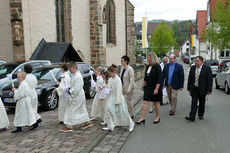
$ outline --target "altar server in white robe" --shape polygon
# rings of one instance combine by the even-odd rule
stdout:
[[[18,127],[17,128],[17,129],[11,132],[14,133],[22,132],[22,126],[29,126],[33,125],[31,129],[32,130],[33,130],[38,127],[38,124],[35,117],[34,110],[33,110],[31,102],[29,92],[27,91],[30,91],[30,88],[28,84],[25,80],[26,76],[26,73],[24,72],[20,72],[17,74],[17,78],[20,84],[19,85],[18,89],[13,88],[12,91],[14,91],[14,98],[17,102],[16,105],[14,121],[14,126]]]
[[[73,129],[73,125],[84,123],[85,123],[82,127],[82,129],[85,129],[93,125],[92,124],[90,121],[89,115],[86,108],[86,104],[85,93],[83,89],[84,83],[83,78],[81,74],[78,70],[76,62],[71,62],[69,66],[69,71],[74,75],[71,77],[69,93],[70,95],[69,101],[66,107],[64,118],[64,124],[67,125],[60,130],[63,132],[71,132]]]
[[[26,78],[25,80],[28,84],[31,90],[30,90],[29,94],[31,101],[32,107],[34,111],[35,115],[35,117],[38,123],[39,123],[43,120],[41,120],[41,116],[37,113],[38,107],[38,98],[36,90],[38,81],[37,82],[37,78],[32,74],[32,66],[30,64],[26,64],[24,67],[24,71],[26,72]]]
[[[95,68],[96,82],[92,79],[95,83],[94,82],[93,84],[95,84],[96,92],[97,92],[94,98],[91,111],[91,117],[95,118],[99,118],[103,120],[104,122],[104,97],[102,93],[102,90],[104,86],[103,79],[101,75],[100,74],[100,73],[102,70],[99,66],[96,70]],[[93,87],[94,86],[91,82],[91,86]]]
[[[66,107],[69,99],[69,95],[68,90],[70,86],[70,77],[68,71],[68,66],[66,64],[62,64],[61,67],[61,73],[62,71],[61,78],[61,82],[57,83],[59,84],[58,88],[57,88],[52,92],[54,93],[58,92],[57,93],[59,97],[58,110],[58,119],[60,124],[63,124],[64,122],[64,116]]]
[[[116,65],[113,65],[108,68],[108,72],[111,78],[109,80],[110,95],[109,96],[106,103],[106,108],[105,119],[107,123],[108,127],[102,128],[105,130],[115,130],[113,129],[117,126],[129,126],[129,131],[132,131],[134,128],[134,123],[131,118],[129,114],[126,102],[124,97],[122,93],[122,85],[121,80],[116,73]]]
[[[9,121],[5,108],[1,99],[0,97],[0,129],[7,129],[10,123],[9,122]]]

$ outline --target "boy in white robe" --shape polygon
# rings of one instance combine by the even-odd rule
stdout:
[[[64,124],[64,116],[66,107],[68,102],[69,96],[68,91],[70,84],[70,77],[67,71],[68,71],[68,68],[66,64],[62,64],[64,65],[61,65],[61,73],[62,71],[61,78],[61,82],[57,83],[59,84],[59,87],[54,90],[53,92],[55,95],[56,91],[59,97],[58,108],[58,119],[60,124]]]
[[[26,72],[26,78],[25,80],[28,84],[31,90],[30,90],[29,94],[31,101],[32,107],[34,111],[36,120],[39,124],[42,120],[41,119],[41,116],[37,113],[38,107],[38,98],[36,90],[37,86],[37,79],[32,73],[32,66],[30,64],[26,64],[24,67],[24,71]]]
[[[1,99],[0,97],[0,129],[7,129],[10,123],[9,122],[9,121],[5,108]]]
[[[78,71],[76,62],[71,62],[69,67],[69,71],[74,75],[71,77],[69,93],[70,95],[69,101],[66,107],[64,118],[64,123],[66,126],[61,129],[61,132],[71,132],[73,129],[73,125],[84,123],[85,123],[82,127],[82,129],[85,129],[93,125],[92,124],[90,121],[89,115],[86,108],[86,104],[85,93],[83,89],[84,83],[83,78],[80,72]]]
[[[107,123],[108,127],[103,128],[103,130],[115,130],[113,129],[117,126],[129,126],[129,131],[133,131],[134,127],[134,123],[131,118],[129,114],[126,102],[124,97],[122,93],[122,84],[121,80],[116,73],[116,67],[117,66],[113,65],[108,68],[108,69],[109,76],[111,77],[109,80],[110,95],[109,96],[106,103],[106,108],[105,119]]]
[[[17,78],[20,84],[19,85],[18,89],[13,88],[12,91],[14,91],[14,98],[17,102],[16,105],[14,121],[14,126],[18,127],[17,128],[17,129],[11,132],[14,133],[22,132],[22,126],[29,126],[33,125],[34,126],[30,129],[33,130],[38,127],[38,124],[35,117],[34,110],[33,110],[30,98],[29,92],[30,88],[28,84],[25,80],[26,76],[26,73],[24,72],[20,72],[17,74]]]

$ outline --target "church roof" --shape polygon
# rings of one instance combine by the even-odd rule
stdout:
[[[36,48],[30,59],[31,60],[48,60],[52,62],[52,63],[63,62],[71,62],[69,61],[83,62],[83,61],[71,44],[71,43],[64,42],[66,43],[51,42],[47,42],[43,39],[42,39]]]

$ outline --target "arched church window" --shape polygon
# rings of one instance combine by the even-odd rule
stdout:
[[[116,44],[116,16],[115,11],[116,13],[115,5],[113,0],[107,0],[107,2],[103,10],[103,20],[105,24],[106,22],[107,27],[106,31],[107,35],[107,43],[111,43]]]

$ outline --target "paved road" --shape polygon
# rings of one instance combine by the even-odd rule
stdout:
[[[230,95],[226,95],[223,90],[219,90],[213,89],[212,95],[208,96],[208,100],[206,106],[205,120],[201,120],[197,119],[193,122],[186,121],[184,117],[189,114],[190,108],[191,99],[186,90],[187,79],[185,82],[185,88],[182,92],[179,92],[178,101],[178,105],[176,113],[173,117],[169,116],[169,105],[161,106],[161,121],[159,125],[153,125],[152,123],[154,119],[154,114],[147,114],[146,119],[146,124],[144,125],[136,126],[134,131],[130,135],[126,142],[121,149],[119,153],[226,153],[230,152],[230,110],[229,112],[230,104]],[[187,70],[188,65],[184,65],[185,73]]]

